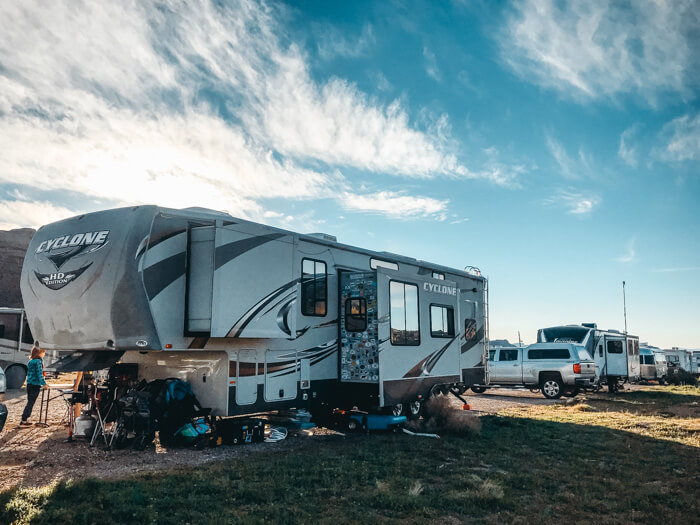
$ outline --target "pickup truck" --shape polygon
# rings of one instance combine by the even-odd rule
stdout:
[[[477,385],[471,389],[476,392],[482,392],[487,388],[493,386],[502,386],[506,387],[521,386],[540,390],[546,398],[556,399],[564,395],[572,398],[583,388],[591,388],[595,386],[596,370],[594,360],[583,346],[571,343],[539,343],[524,347],[498,347],[491,349],[488,364],[488,385]]]

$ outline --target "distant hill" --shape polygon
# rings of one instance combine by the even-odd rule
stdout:
[[[0,306],[9,307],[23,307],[23,303],[20,290],[20,277],[22,265],[27,248],[36,230],[26,228],[6,231],[0,231]]]

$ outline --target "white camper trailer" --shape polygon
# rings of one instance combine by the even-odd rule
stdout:
[[[7,388],[14,389],[22,387],[26,378],[28,358],[33,342],[32,334],[27,322],[24,310],[19,308],[2,308],[0,310],[0,365],[5,371]]]
[[[596,323],[584,323],[580,325],[569,325],[546,328],[538,330],[537,342],[566,342],[582,344],[593,357],[596,364],[596,372],[598,384],[608,386],[610,390],[615,390],[619,383],[638,381],[640,374],[639,349],[639,338],[616,330],[606,330],[598,329]]]
[[[694,374],[698,373],[697,365],[693,361],[693,351],[676,347],[671,348],[673,349],[663,351],[669,366],[670,367],[675,370],[680,369]]]
[[[397,255],[344,245],[325,234],[304,235],[238,219],[218,212],[199,209],[173,210],[148,205],[91,213],[44,226],[34,235],[24,262],[21,285],[31,330],[46,348],[75,351],[72,361],[87,369],[106,366],[118,360],[138,364],[139,376],[147,380],[176,377],[189,381],[201,403],[220,415],[236,415],[294,407],[315,410],[350,407],[410,407],[414,414],[434,389],[459,391],[484,381],[484,364],[487,353],[487,281],[479,272],[458,270]]]

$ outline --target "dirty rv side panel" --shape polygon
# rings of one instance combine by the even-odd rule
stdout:
[[[151,206],[117,209],[75,217],[44,226],[33,237],[24,260],[20,284],[30,327],[35,338],[47,348],[60,350],[99,349],[160,348],[160,343],[150,310],[137,260],[147,241],[151,224],[156,208]],[[57,309],[58,304],[71,306]]]

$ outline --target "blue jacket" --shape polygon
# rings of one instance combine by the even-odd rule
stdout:
[[[29,361],[27,368],[27,384],[37,385],[42,386],[46,384],[43,374],[43,363],[41,359],[37,358]]]

